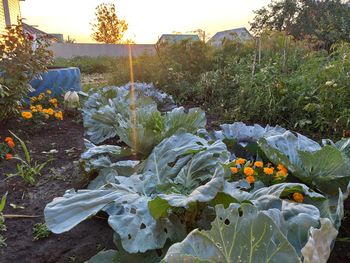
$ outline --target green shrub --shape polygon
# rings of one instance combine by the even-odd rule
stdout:
[[[3,122],[18,114],[18,109],[21,105],[21,101],[32,89],[29,83],[32,79],[39,76],[39,74],[45,72],[52,61],[52,53],[46,49],[49,46],[47,38],[38,38],[33,42],[32,36],[23,31],[22,22],[18,20],[18,25],[12,27],[7,30],[6,34],[0,37],[0,55],[1,59],[0,68],[1,75],[0,76],[0,122]],[[36,43],[36,49],[32,47],[33,43]]]

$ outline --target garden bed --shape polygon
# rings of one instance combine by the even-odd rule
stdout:
[[[1,249],[1,262],[43,262],[47,263],[54,262],[83,262],[91,257],[104,248],[115,248],[112,241],[113,231],[108,225],[106,220],[100,217],[94,217],[83,222],[70,231],[59,235],[52,234],[47,238],[37,241],[33,241],[33,225],[44,222],[43,213],[44,206],[55,197],[63,195],[66,189],[75,188],[84,188],[86,181],[73,162],[79,160],[81,153],[84,149],[83,140],[83,126],[75,119],[67,118],[57,126],[49,126],[41,130],[30,130],[30,128],[14,122],[0,129],[0,137],[6,136],[7,129],[14,131],[25,140],[35,159],[41,162],[47,160],[48,155],[43,153],[54,149],[59,152],[53,155],[54,159],[43,171],[37,182],[37,186],[29,187],[20,178],[12,178],[0,184],[0,194],[9,190],[8,203],[24,207],[24,209],[15,209],[9,205],[5,210],[5,214],[34,215],[38,218],[30,218],[6,219],[6,225],[8,229],[5,233],[7,247]],[[336,242],[330,258],[329,262],[350,262],[349,243],[341,242]],[[350,217],[345,212],[345,218],[340,229],[339,237],[346,237],[350,235]],[[0,170],[0,180],[5,179],[4,174],[13,172],[14,166],[14,161],[1,163]],[[349,199],[345,202],[345,207],[349,212],[350,204]]]
[[[4,162],[0,163],[0,195],[8,191],[9,193],[5,214],[16,214],[38,216],[37,218],[29,218],[7,219],[5,223],[8,231],[4,233],[8,247],[0,248],[0,262],[33,262],[37,263],[64,262],[83,262],[91,257],[104,248],[113,248],[112,238],[113,232],[104,219],[95,217],[81,224],[72,231],[62,235],[51,234],[48,238],[33,242],[33,226],[37,223],[44,223],[43,210],[46,204],[55,197],[63,195],[66,189],[75,188],[82,188],[86,182],[73,162],[79,159],[83,148],[83,126],[72,119],[67,118],[55,126],[48,126],[40,130],[30,130],[30,127],[13,122],[0,129],[0,134],[2,138],[7,135],[7,129],[12,130],[25,141],[35,160],[42,162],[47,161],[48,155],[43,153],[55,149],[59,152],[53,155],[54,160],[45,167],[35,186],[29,187],[18,177],[9,179],[4,183],[5,174],[14,172],[15,161]],[[24,207],[23,209],[15,209],[10,206],[12,204]]]

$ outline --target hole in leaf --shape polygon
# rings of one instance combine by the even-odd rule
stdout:
[[[140,229],[145,229],[146,227],[147,226],[143,223],[140,225]]]
[[[165,229],[164,227],[164,231],[167,235],[168,231],[166,228]]]
[[[160,249],[156,249],[156,252],[159,258],[160,257],[162,256],[162,251]]]
[[[131,239],[131,235],[129,233],[128,235],[128,239],[130,240]]]
[[[223,222],[227,225],[231,224],[230,223],[229,219],[227,219]]]
[[[218,153],[214,153],[213,156],[215,158],[217,158],[221,155]]]
[[[239,215],[241,218],[243,216],[243,212],[241,208],[238,209]]]
[[[131,212],[129,213],[136,214],[136,209],[135,208],[131,208],[130,211]]]

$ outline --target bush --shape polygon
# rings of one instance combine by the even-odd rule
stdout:
[[[1,59],[0,70],[1,74],[0,81],[0,122],[3,122],[14,116],[18,113],[18,109],[21,105],[22,100],[32,89],[29,83],[32,79],[40,76],[40,74],[46,71],[48,66],[52,61],[52,53],[46,49],[49,45],[47,39],[43,37],[39,38],[34,41],[33,36],[26,34],[23,30],[22,23],[20,20],[17,26],[14,26],[8,29],[6,34],[0,37],[0,55]],[[33,45],[37,45],[35,49],[33,49]]]

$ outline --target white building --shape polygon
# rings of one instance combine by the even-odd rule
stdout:
[[[216,33],[207,43],[213,46],[221,46],[225,41],[226,40],[233,40],[246,41],[252,39],[252,35],[249,32],[245,27],[241,27],[243,28],[239,28],[222,31]]]

